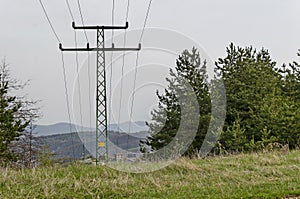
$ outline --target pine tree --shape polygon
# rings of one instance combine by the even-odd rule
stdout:
[[[177,97],[180,95],[191,95],[185,91],[184,82],[186,82],[190,85],[193,91],[196,96],[199,107],[199,125],[195,139],[189,148],[185,153],[186,155],[190,155],[199,150],[205,137],[208,127],[210,119],[210,97],[208,79],[206,68],[206,61],[202,61],[199,53],[196,48],[193,48],[190,53],[188,50],[184,50],[177,60],[175,70],[170,70],[170,78],[166,78],[168,85],[163,94],[157,93],[159,101],[159,105],[158,109],[152,111],[152,122],[147,123],[150,128],[151,135],[145,140],[141,142],[141,152],[152,151],[156,151],[169,144],[173,139],[178,131],[181,115],[181,107]],[[186,106],[190,102],[185,102]]]
[[[25,84],[21,84],[17,81],[11,78],[7,65],[4,60],[0,66],[0,164],[3,164],[7,162],[15,159],[14,153],[10,150],[10,146],[12,142],[16,140],[20,137],[31,120],[37,116],[37,109],[32,106],[36,103],[34,102],[28,101],[23,97],[19,97],[16,95],[12,95],[12,92],[24,88]]]
[[[299,121],[300,117],[300,65],[295,61],[286,66],[285,64],[279,72],[282,78],[282,82],[281,86],[282,90],[282,99],[283,97],[281,109],[282,109],[278,115],[278,119],[277,124],[282,127],[281,132],[282,130],[280,141],[284,144],[288,144],[290,148],[297,148],[300,144],[300,125]],[[300,53],[297,54],[300,56]]]

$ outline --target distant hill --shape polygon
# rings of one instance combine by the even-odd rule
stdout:
[[[144,121],[137,121],[135,122],[125,122],[120,124],[118,128],[118,125],[116,124],[112,124],[109,126],[109,130],[111,131],[120,132],[130,132],[128,131],[135,133],[143,131],[148,131],[149,129],[149,128]]]
[[[92,155],[95,156],[95,148],[96,144],[95,133],[91,132],[81,132],[79,133],[72,133],[60,134],[54,135],[42,136],[38,138],[42,145],[48,146],[50,151],[53,153],[55,158],[60,159],[64,159],[73,158],[78,159],[82,158],[85,153],[85,157]],[[132,153],[139,154],[139,143],[141,139],[145,138],[148,134],[145,130],[144,132],[132,133],[132,136],[124,133],[110,132],[108,133],[109,137],[108,148],[109,146],[109,155],[112,156],[117,153],[128,153],[125,151],[129,151]]]
[[[82,127],[78,125],[71,124],[71,131],[69,123],[56,123],[58,124],[46,125],[34,125],[34,127],[33,134],[38,137],[41,136],[47,136],[52,135],[65,134],[74,132],[89,131],[95,131],[94,128]],[[129,126],[130,128],[130,132],[134,133],[144,131],[148,131],[148,126],[146,126],[145,122],[141,121],[136,121],[138,122],[131,122],[133,123],[128,122],[122,123],[118,126],[117,124],[113,124],[108,127],[109,131],[122,132],[129,132]]]
[[[90,131],[91,129],[85,127],[81,127],[77,125],[71,124],[71,131],[69,123],[56,123],[58,124],[46,125],[34,125],[33,128],[33,134],[38,137],[41,136],[45,136],[61,134],[65,134],[73,132],[82,131]]]
[[[42,136],[38,138],[42,146],[46,146],[50,152],[54,154],[54,158],[57,159],[67,159],[72,158],[79,159],[84,155],[83,150],[88,157],[89,153],[85,148],[77,133],[68,133],[66,134],[60,134],[54,135]]]

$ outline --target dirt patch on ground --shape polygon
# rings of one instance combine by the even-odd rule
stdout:
[[[300,196],[286,196],[288,197],[284,197],[281,199],[300,199]]]

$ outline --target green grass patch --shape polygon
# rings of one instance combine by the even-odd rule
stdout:
[[[33,169],[16,170],[10,169],[0,169],[0,199],[11,198],[15,199],[20,198],[282,198],[286,196],[300,196],[300,151],[292,151],[290,152],[276,152],[245,154],[235,155],[224,157],[217,157],[198,160],[181,159],[169,166],[161,170],[149,173],[136,174],[121,172],[103,166],[99,166],[76,164],[65,167],[61,166],[46,167]]]

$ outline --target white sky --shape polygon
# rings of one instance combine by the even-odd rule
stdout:
[[[300,0],[163,0],[153,0],[148,26],[176,31],[192,39],[203,48],[206,53],[213,61],[225,55],[225,48],[231,42],[241,46],[252,45],[257,48],[265,47],[270,50],[272,57],[280,64],[298,59],[296,55],[297,51],[300,47],[300,11]],[[38,0],[0,0],[0,58],[5,58],[10,65],[14,77],[23,80],[31,79],[31,84],[26,91],[31,98],[42,100],[41,104],[43,116],[38,123],[45,124],[67,121],[66,108],[60,54],[57,42],[47,22]],[[63,45],[70,47],[74,46],[74,33],[71,27],[71,20],[64,0],[43,0],[44,4]],[[86,24],[110,25],[111,21],[111,0],[81,0],[83,13]],[[156,98],[154,92],[151,99],[141,91],[137,96],[134,116],[134,120],[149,120],[149,112],[155,105]],[[137,29],[142,27],[143,22],[148,3],[146,0],[131,0],[131,4],[129,17],[130,29]],[[156,65],[139,73],[139,79],[160,83],[167,71]],[[73,89],[76,75],[75,54],[70,53],[66,54],[66,62],[70,99]],[[125,21],[126,0],[116,0],[115,24],[123,25]],[[77,5],[77,0],[69,0],[78,24],[80,20]],[[79,46],[85,45],[84,35],[81,31],[78,35]],[[87,33],[92,47],[95,40],[94,32]],[[147,41],[160,42],[159,36],[152,37],[150,33]],[[128,119],[124,110],[121,120],[126,121]],[[134,56],[128,56],[128,62],[134,63]],[[120,64],[116,64],[115,73],[119,74]],[[116,46],[122,46],[122,40],[116,40]],[[80,63],[84,63],[84,54],[80,55]],[[149,64],[152,60],[142,60],[144,64]],[[118,104],[114,108],[114,114],[118,113]],[[132,42],[127,45],[135,46],[134,36]],[[149,85],[153,91],[157,89],[154,85]],[[118,82],[120,78],[114,78],[114,83]],[[118,96],[112,100],[117,104]],[[83,77],[83,87],[87,84]],[[95,64],[94,56],[90,63]],[[142,81],[138,82],[138,87],[142,85]],[[159,59],[160,64],[167,64]],[[85,118],[84,125],[89,125]],[[86,109],[87,101],[83,100]],[[152,56],[160,56],[152,52]],[[88,89],[85,87],[83,93]],[[107,36],[111,36],[108,31]],[[133,78],[129,74],[129,79]]]

